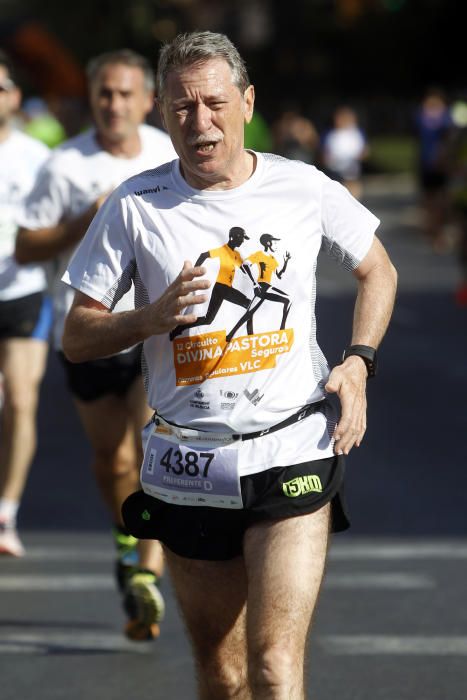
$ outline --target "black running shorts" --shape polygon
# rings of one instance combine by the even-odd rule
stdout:
[[[137,377],[141,375],[141,344],[127,352],[101,359],[80,363],[70,363],[62,352],[58,352],[59,357],[65,369],[68,387],[74,397],[84,402],[93,401],[107,395],[124,396]]]
[[[0,340],[16,338],[33,338],[41,340],[48,340],[50,330],[52,322],[52,311],[51,300],[41,292],[38,292],[15,299],[0,301]]]
[[[127,498],[123,505],[122,512],[126,528],[134,536],[141,539],[158,539],[176,554],[188,558],[206,560],[228,560],[241,554],[244,533],[251,525],[267,520],[297,516],[314,512],[330,501],[332,509],[332,532],[345,531],[349,526],[343,495],[344,459],[341,455],[330,458],[303,463],[287,467],[275,467],[263,472],[241,477],[241,489],[244,509],[225,509],[213,507],[176,505],[166,503],[139,491]]]

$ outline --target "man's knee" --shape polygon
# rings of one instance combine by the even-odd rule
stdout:
[[[302,671],[303,665],[302,652],[296,652],[290,645],[290,641],[283,640],[260,650],[249,651],[249,681],[254,697],[256,692],[265,692],[268,688],[271,692],[271,696],[276,697],[273,691],[282,688],[285,692],[280,696],[287,697],[295,687],[302,685]]]
[[[216,700],[219,698],[227,699],[232,698],[244,698],[248,682],[245,666],[234,653],[227,658],[203,658],[198,660],[198,669],[201,686],[204,692],[203,697],[210,698]]]
[[[38,393],[36,385],[29,386],[25,385],[11,385],[6,382],[4,389],[5,410],[9,412],[12,417],[18,417],[24,415],[32,414],[36,410],[38,399]]]
[[[136,451],[131,449],[127,445],[124,449],[122,446],[117,447],[105,445],[95,447],[94,452],[94,459],[95,469],[98,475],[103,479],[109,479],[113,480],[126,478],[138,468],[136,461]]]

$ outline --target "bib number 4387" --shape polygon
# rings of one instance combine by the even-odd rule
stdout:
[[[202,476],[203,478],[207,478],[209,473],[209,468],[214,458],[214,454],[209,452],[197,452],[189,450],[183,453],[180,449],[175,449],[170,446],[161,457],[160,462],[161,466],[165,467],[166,473],[172,473],[179,476],[183,474],[192,477]]]
[[[148,494],[167,502],[183,505],[199,505],[229,508],[243,508],[238,470],[238,451],[216,447],[197,451],[192,445],[185,445],[162,438],[155,431],[147,442],[141,474],[142,489]]]

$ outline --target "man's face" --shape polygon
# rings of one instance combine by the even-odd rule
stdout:
[[[232,73],[229,65],[224,59],[215,58],[170,72],[167,78],[166,92],[159,106],[166,127],[181,161],[184,177],[190,185],[199,189],[203,189],[232,179],[244,156],[244,123],[251,121],[254,101],[254,90],[251,85],[243,95],[232,81]]]
[[[153,94],[147,91],[144,84],[144,74],[140,68],[118,64],[111,64],[102,66],[90,86],[90,103],[97,130],[103,138],[113,143],[119,143],[134,135],[138,127],[152,108]]]
[[[0,65],[0,127],[5,126],[10,120],[12,116],[17,110],[19,108],[21,96],[19,89],[14,85],[12,83],[7,70],[5,67]]]

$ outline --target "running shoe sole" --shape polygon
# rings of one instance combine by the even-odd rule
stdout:
[[[130,619],[125,628],[125,633],[128,638],[135,641],[139,641],[157,638],[160,633],[159,622],[163,619],[165,611],[165,605],[163,597],[157,585],[155,575],[142,572],[133,574],[127,581],[125,594],[124,605]]]

